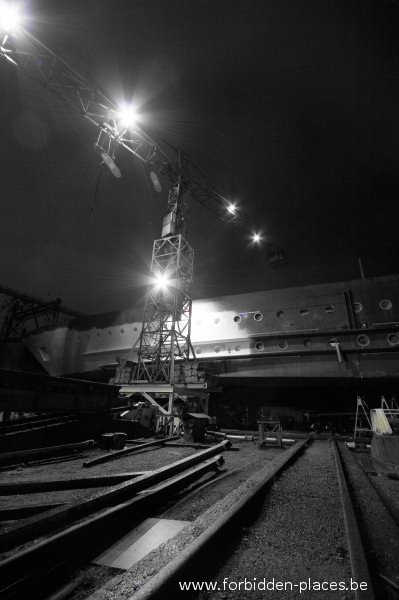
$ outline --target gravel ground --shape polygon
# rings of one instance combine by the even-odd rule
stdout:
[[[326,442],[315,441],[277,481],[269,493],[259,516],[247,530],[231,558],[212,578],[222,588],[224,579],[233,587],[246,578],[250,582],[266,580],[292,583],[307,582],[309,577],[312,582],[349,582],[351,575],[342,510],[331,445]],[[332,598],[342,600],[355,597],[352,591],[308,591],[299,593],[298,587],[291,590],[289,585],[286,591],[243,591],[224,589],[212,594],[202,594],[201,598],[228,599],[248,598],[308,599]]]
[[[350,570],[334,460],[330,443],[317,440],[277,481],[268,492],[263,506],[254,523],[246,524],[236,548],[232,539],[225,546],[233,553],[219,572],[209,570],[216,564],[216,557],[211,557],[205,566],[208,580],[221,582],[228,576],[228,582],[251,581],[263,579],[296,583],[309,580],[333,582],[350,581]],[[77,585],[72,600],[125,600],[204,531],[253,485],[248,479],[253,474],[256,478],[261,469],[270,470],[282,459],[282,450],[277,448],[261,449],[253,442],[238,442],[233,445],[240,451],[224,453],[226,472],[231,474],[180,501],[179,506],[164,507],[157,516],[188,521],[187,527],[174,538],[165,543],[127,571],[92,565],[76,574],[74,578]],[[1,474],[0,479],[10,481],[9,474],[17,481],[45,478],[68,478],[155,469],[197,451],[185,448],[168,448],[160,451],[151,450],[93,468],[82,469],[82,456],[75,460],[57,464],[36,466]],[[279,600],[301,598],[333,598],[337,600],[353,598],[350,592],[313,591],[300,594],[295,589],[291,592],[221,590],[215,593],[202,593],[197,599],[279,598]],[[90,458],[94,458],[100,451],[91,451]]]
[[[273,578],[277,581],[290,581],[294,584],[303,581],[349,582],[351,576],[339,493],[332,450],[329,442],[315,442],[277,481],[270,490],[255,522],[246,525],[239,543],[234,549],[234,539],[228,540],[226,545],[233,553],[219,572],[211,571],[217,561],[217,556],[209,555],[205,568],[208,580],[222,582],[227,577],[229,582],[250,581]],[[104,584],[104,569],[97,567],[86,571],[82,585],[75,593],[74,600],[124,600],[142,586],[145,581],[156,573],[217,519],[254,484],[245,479],[261,468],[269,469],[282,459],[281,450],[275,449],[260,450],[250,446],[249,451],[247,443],[245,452],[249,461],[237,479],[233,476],[224,480],[225,489],[210,486],[180,507],[179,518],[183,515],[191,519],[195,516],[198,506],[209,508],[188,525],[181,533],[152,552],[129,571],[122,573],[116,573]],[[300,594],[295,590],[291,592],[221,590],[215,593],[203,592],[196,597],[203,599],[276,598],[280,600],[300,598],[318,599],[322,597],[344,600],[354,598],[353,593],[345,591],[312,591]],[[183,592],[175,597],[189,597],[188,592]],[[264,454],[261,461],[259,452]]]
[[[272,468],[276,461],[281,460],[281,450],[275,448],[259,449],[257,444],[250,442],[237,443],[233,444],[238,451],[224,453],[225,464],[224,469],[235,471],[232,475],[215,482],[193,496],[185,500],[177,508],[168,508],[167,512],[160,512],[157,516],[188,521],[188,526],[177,536],[149,554],[128,572],[93,565],[77,574],[77,579],[81,582],[73,596],[73,600],[94,599],[118,600],[127,598],[146,581],[190,543],[199,535],[245,492],[240,485],[246,482],[249,476],[268,466]]]
[[[0,474],[0,483],[10,484],[20,482],[61,479],[66,480],[80,479],[85,477],[100,476],[153,470],[167,465],[193,454],[197,451],[188,447],[176,448],[162,448],[158,447],[145,450],[127,455],[118,459],[88,468],[83,467],[83,460],[91,460],[107,453],[97,448],[71,459],[60,459],[47,462],[43,462],[7,470],[3,470]],[[0,508],[32,505],[36,504],[63,503],[74,502],[92,497],[94,493],[104,490],[109,489],[106,485],[101,487],[73,490],[68,490],[8,496],[0,496]]]

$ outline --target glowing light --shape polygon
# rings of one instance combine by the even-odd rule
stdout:
[[[252,238],[253,242],[258,243],[261,241],[261,235],[257,233],[253,234]]]
[[[232,203],[227,205],[227,211],[231,213],[233,215],[237,214],[236,213],[237,208],[235,204]]]
[[[136,124],[138,117],[137,111],[134,106],[127,104],[122,104],[119,108],[117,114],[117,118],[120,127],[124,129],[128,129]]]
[[[169,285],[170,285],[171,281],[169,280],[169,276],[167,273],[163,272],[157,272],[159,273],[154,273],[154,278],[153,276],[152,281],[156,286],[157,288],[161,290],[166,290]]]
[[[6,31],[10,31],[15,32],[22,24],[24,18],[20,11],[20,7],[16,4],[10,4],[9,2],[1,1],[0,4],[0,28]]]

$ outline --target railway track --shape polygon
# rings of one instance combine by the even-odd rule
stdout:
[[[350,496],[338,451],[329,442],[316,442],[301,455],[299,451],[285,464],[281,463],[275,472],[256,477],[247,488],[248,493],[240,498],[207,529],[152,578],[131,596],[136,600],[152,600],[163,597],[184,597],[221,599],[256,598],[315,598],[352,599],[394,598],[391,585],[387,587],[376,586],[373,572],[368,563],[370,550],[376,551],[369,544],[365,553],[363,540],[357,531],[358,511]],[[276,483],[266,495],[264,491],[277,475]],[[192,584],[203,586],[201,591],[193,591]]]
[[[231,480],[231,492],[193,520],[182,532],[122,574],[109,569],[109,577],[112,582],[100,596],[108,600],[119,598],[120,589],[124,590],[123,598],[142,600],[171,597],[226,599],[264,598],[266,593],[262,586],[268,584],[267,598],[318,598],[351,599],[396,598],[395,559],[390,562],[393,569],[381,570],[381,562],[376,562],[379,550],[361,518],[361,512],[352,488],[356,486],[348,464],[353,457],[345,447],[325,442],[314,442],[309,448],[307,439],[278,454],[261,469],[261,463],[254,461],[252,469],[245,469],[250,477],[235,486],[233,481],[240,469],[230,469],[221,474],[219,456],[201,462],[188,473],[183,473],[156,488],[83,520],[64,531],[50,536],[49,540],[18,551],[14,556],[0,564],[0,595],[6,598],[26,597],[26,592],[36,586],[41,598],[97,598],[90,590],[85,593],[76,574],[76,568],[88,563],[99,551],[98,539],[102,538],[104,548],[124,535],[123,523],[134,515],[137,524],[147,515],[176,518],[184,513],[185,504],[196,503],[227,480]],[[197,584],[217,585],[215,589],[205,591],[181,590],[180,585]],[[69,576],[70,582],[61,586],[58,594],[51,596],[51,591]],[[213,473],[205,483],[194,483],[207,472]],[[293,586],[284,597],[278,584]],[[84,552],[76,552],[83,539],[85,547]],[[329,585],[329,589],[316,589],[317,585]],[[39,564],[47,564],[43,571]]]

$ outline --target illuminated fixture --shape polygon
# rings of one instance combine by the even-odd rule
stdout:
[[[138,117],[136,109],[132,105],[126,104],[122,104],[119,108],[118,112],[116,113],[118,122],[121,129],[128,129],[136,124],[137,118]]]
[[[232,203],[227,205],[227,211],[233,215],[237,214],[236,213],[236,205]]]
[[[15,32],[22,23],[23,17],[20,11],[20,7],[16,4],[11,4],[8,2],[0,1],[0,30],[4,30],[8,32]]]
[[[169,286],[171,282],[170,282],[168,274],[164,272],[159,272],[154,274],[154,276],[153,281],[160,290],[164,290]]]
[[[260,234],[256,233],[254,234],[253,234],[252,238],[253,242],[257,243],[261,241],[261,237]]]

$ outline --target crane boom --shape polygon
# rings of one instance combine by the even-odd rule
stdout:
[[[121,125],[120,109],[84,75],[61,58],[22,27],[23,35],[16,36],[7,32],[1,36],[0,57],[24,73],[31,79],[56,96],[74,112],[79,113],[98,128],[97,150],[105,152],[113,158],[118,147],[122,146],[136,157],[159,173],[168,177],[171,189],[168,206],[170,212],[180,213],[180,194],[176,194],[176,182],[180,179],[180,186],[184,187],[185,193],[212,212],[216,216],[228,221],[237,221],[237,216],[230,213],[227,209],[230,202],[219,193],[193,178],[194,163],[186,154],[168,144],[168,152],[164,149],[136,124],[128,127]],[[175,232],[180,228],[177,221]]]
[[[168,177],[169,183],[168,212],[164,220],[163,235],[176,234],[185,230],[186,223],[185,202],[190,198],[209,210],[212,214],[225,221],[250,225],[243,215],[229,209],[230,201],[208,185],[202,173],[187,154],[166,142],[156,142],[138,125],[126,127],[120,120],[120,108],[99,89],[89,78],[56,54],[24,28],[20,27],[18,35],[7,31],[0,32],[0,57],[24,73],[28,77],[56,96],[73,111],[80,114],[98,128],[98,136],[95,146],[98,151],[114,158],[117,150],[121,146],[159,174]],[[266,242],[266,261],[273,269],[286,261],[283,251],[273,243]]]
[[[17,34],[8,31],[0,32],[0,57],[15,67],[56,96],[73,111],[79,113],[97,127],[98,135],[95,147],[100,153],[103,161],[118,178],[121,174],[113,160],[120,145],[156,172],[167,177],[169,181],[168,210],[163,222],[162,237],[154,242],[150,278],[146,293],[143,323],[139,350],[133,358],[132,379],[154,382],[174,382],[174,359],[188,360],[195,355],[190,340],[191,316],[191,299],[187,293],[192,281],[194,252],[185,239],[188,200],[192,199],[209,210],[216,216],[228,222],[245,222],[227,199],[207,185],[202,173],[187,154],[166,142],[156,143],[138,124],[128,125],[121,116],[121,109],[84,75],[48,48],[22,26]],[[273,244],[266,243],[266,263],[271,256],[271,266],[277,266],[284,257],[282,251]],[[152,280],[156,276],[166,279],[166,288],[155,286]],[[119,367],[120,372],[128,362],[129,357]]]

